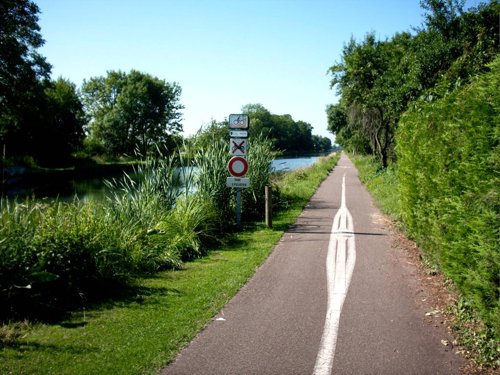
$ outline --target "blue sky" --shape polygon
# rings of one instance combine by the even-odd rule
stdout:
[[[183,121],[185,135],[194,134],[200,127],[213,119],[220,121],[232,113],[239,113],[243,104],[260,103],[274,114],[289,114],[296,120],[306,121],[314,127],[313,133],[334,138],[327,130],[326,106],[337,101],[336,93],[329,88],[328,68],[340,60],[342,49],[351,36],[359,40],[368,32],[373,31],[382,39],[421,25],[423,20],[419,0],[116,0],[35,0],[41,11],[39,23],[46,44],[39,50],[53,66],[52,72],[53,78],[64,77],[80,87],[84,79],[105,75],[108,70],[128,71],[135,69],[180,85],[182,89]],[[479,0],[468,0],[465,7],[478,5]]]

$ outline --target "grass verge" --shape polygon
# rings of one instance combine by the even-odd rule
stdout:
[[[382,211],[396,221],[401,221],[401,211],[398,187],[398,181],[395,166],[391,165],[386,169],[382,169],[378,163],[373,159],[368,157],[354,156],[349,156],[357,168],[359,173],[360,179],[365,185],[371,193],[379,205]]]
[[[82,298],[81,310],[71,312],[66,319],[55,324],[29,323],[13,326],[17,323],[4,325],[0,331],[9,335],[9,340],[0,340],[0,374],[155,374],[175,357],[176,353],[192,339],[213,315],[217,313],[253,274],[257,268],[268,256],[287,227],[294,222],[320,183],[336,164],[338,157],[322,158],[311,168],[290,173],[277,183],[281,201],[288,204],[274,216],[274,229],[265,228],[263,223],[248,225],[244,231],[233,235],[224,247],[212,250],[208,256],[185,264],[181,270],[160,272],[151,277],[137,279],[132,287],[113,287],[104,293],[107,297],[97,304],[89,304]]]

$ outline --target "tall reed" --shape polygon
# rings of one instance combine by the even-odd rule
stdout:
[[[214,136],[213,141],[195,153],[193,166],[185,156],[191,154],[181,149],[171,156],[142,162],[131,175],[125,173],[123,178],[111,180],[107,183],[113,192],[105,201],[37,202],[28,200],[22,203],[10,203],[2,200],[0,206],[0,303],[5,316],[24,315],[36,310],[57,307],[65,300],[78,298],[84,293],[92,293],[91,287],[104,280],[126,280],[138,273],[153,272],[166,268],[179,267],[182,261],[207,254],[207,244],[229,230],[234,220],[234,191],[226,187],[227,163],[229,159],[228,140]],[[270,142],[256,137],[252,142],[249,159],[251,186],[243,192],[244,206],[249,218],[257,216],[262,211],[264,188],[269,179],[270,167],[273,156]]]
[[[119,227],[103,205],[93,202],[82,203],[78,201],[41,203],[27,200],[23,203],[7,203],[3,200],[0,215],[0,302],[3,306],[2,313],[11,316],[30,314],[37,311],[56,308],[62,301],[73,299],[89,285],[97,280],[108,279],[123,279],[130,274],[131,261],[129,245],[121,241]]]
[[[245,217],[249,219],[262,218],[264,214],[265,200],[265,186],[270,184],[271,168],[271,164],[277,154],[273,149],[272,142],[268,139],[261,135],[252,137],[247,157],[249,168],[247,176],[250,180],[250,187],[243,190],[243,210]]]
[[[153,272],[164,268],[180,266],[180,259],[184,258],[183,251],[173,238],[171,231],[165,232],[165,227],[174,210],[178,212],[177,203],[180,196],[186,197],[192,189],[194,176],[193,169],[183,157],[182,149],[178,149],[172,155],[158,159],[148,159],[137,167],[133,176],[125,174],[121,180],[114,180],[108,183],[115,192],[109,201],[109,208],[122,227],[122,236],[124,242],[132,241],[137,245],[133,247],[131,255],[136,268],[143,272]]]
[[[219,221],[218,213],[211,200],[199,192],[185,196],[179,198],[176,205],[157,226],[161,233],[165,235],[169,242],[168,249],[172,254],[175,254],[183,260],[187,260],[205,255],[207,251],[206,244],[215,238],[216,223]]]
[[[228,140],[214,136],[211,142],[203,149],[196,151],[194,162],[198,169],[198,177],[196,181],[196,187],[198,192],[203,196],[208,198],[216,209],[218,214],[218,225],[221,230],[227,229],[230,224],[234,221],[233,216],[234,199],[231,193],[231,190],[226,187],[226,178],[228,177],[227,164],[229,159]]]

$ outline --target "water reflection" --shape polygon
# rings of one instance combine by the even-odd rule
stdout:
[[[305,157],[285,158],[278,158],[273,161],[271,166],[274,171],[278,172],[287,171],[291,171],[311,165],[317,161],[320,156],[309,156]]]
[[[114,184],[116,189],[111,188],[105,181],[118,180],[123,176],[123,172],[119,172],[106,177],[81,178],[77,179],[67,178],[47,177],[23,184],[6,185],[3,193],[4,197],[11,199],[23,199],[27,197],[57,199],[65,201],[74,199],[75,195],[80,200],[84,201],[90,199],[104,199],[118,190],[118,184]],[[296,169],[309,166],[318,160],[319,156],[304,156],[306,157],[283,158],[276,159],[272,162],[271,167],[273,171],[280,172],[292,171]],[[196,168],[188,168],[180,172],[181,187],[191,178],[192,174],[196,172]]]

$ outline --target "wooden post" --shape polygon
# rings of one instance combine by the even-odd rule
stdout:
[[[268,228],[272,228],[272,188],[269,186],[265,186],[265,219],[266,225]]]

